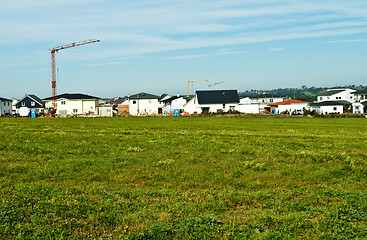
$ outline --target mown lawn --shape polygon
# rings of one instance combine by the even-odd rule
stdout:
[[[90,238],[117,239],[122,238],[139,239],[336,239],[367,238],[367,119],[263,118],[198,117],[88,118],[52,119],[0,119],[0,239],[85,239]]]

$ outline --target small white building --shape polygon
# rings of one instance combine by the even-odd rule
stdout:
[[[346,110],[350,109],[352,105],[353,104],[348,101],[342,100],[334,101],[325,101],[314,103],[313,102],[310,106],[310,110],[312,111],[315,111],[321,114],[342,114],[347,111]]]
[[[92,114],[97,114],[97,110],[96,108],[99,104],[99,97],[90,96],[85,94],[76,93],[78,94],[72,94],[66,93],[56,96],[56,113],[64,117],[69,115]],[[49,97],[44,99],[45,105],[49,109],[53,107],[53,98]]]
[[[98,106],[97,108],[98,116],[105,117],[113,117],[113,107],[111,106]]]
[[[128,97],[129,107],[129,114],[137,116],[144,115],[149,115],[158,114],[158,102],[159,96],[153,95],[148,93],[140,92],[142,93],[135,94]]]
[[[348,88],[343,88],[339,89],[329,89],[326,91],[320,93],[317,97],[317,102],[330,101],[338,101],[342,100],[350,102],[353,102],[354,98],[354,94],[353,94],[356,90]]]
[[[214,113],[219,112],[238,111],[239,98],[238,95],[237,90],[205,90],[201,91],[196,91],[196,95],[184,105],[184,111],[190,114]]]
[[[26,116],[30,116],[30,114],[31,110],[35,110],[37,114],[43,113],[44,111],[44,102],[39,98],[35,95],[29,94],[25,96],[25,97],[18,101],[16,105],[15,104],[16,110],[16,114],[23,117]]]
[[[0,116],[4,116],[8,115],[8,116],[12,115],[12,100],[11,100],[4,98],[0,97]]]
[[[267,105],[271,107],[270,113],[282,113],[287,112],[291,115],[302,115],[304,111],[304,109],[309,109],[309,103],[305,101],[297,100],[293,99],[289,99],[281,102],[274,103]]]

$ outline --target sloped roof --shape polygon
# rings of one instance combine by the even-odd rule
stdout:
[[[286,105],[296,104],[301,103],[307,103],[309,102],[293,99],[287,99],[289,100],[285,100],[281,102],[273,103],[267,105],[271,106]]]
[[[147,93],[141,92],[142,93],[135,94],[130,96],[129,99],[157,99],[161,98],[159,96]]]
[[[72,94],[66,93],[64,94],[58,95],[57,94],[56,99],[68,99],[70,100],[85,99],[83,100],[88,99],[100,99],[100,98],[84,94],[76,93],[78,94]],[[49,97],[44,99],[42,100],[50,100],[54,99],[51,97]]]
[[[171,101],[175,100],[179,98],[182,98],[188,100],[190,99],[185,96],[174,96],[172,97],[171,97],[162,101],[163,102],[173,102]]]
[[[160,101],[166,97],[168,96],[169,98],[169,95],[167,94],[163,94],[159,97],[159,101]]]
[[[196,94],[198,99],[198,103],[201,104],[216,104],[235,103],[239,103],[239,97],[237,91],[238,90],[209,90],[205,91],[196,91]]]
[[[13,101],[5,98],[0,97],[0,101]]]
[[[363,94],[367,94],[367,89],[363,89],[365,90],[359,90],[355,92],[352,93],[356,95]]]
[[[313,103],[310,105],[311,107],[320,106],[341,106],[339,105],[346,106],[353,104],[349,102],[344,100],[339,100],[337,101],[325,101],[321,102]]]
[[[331,96],[338,93],[345,91],[345,89],[340,89],[338,90],[331,90],[322,92],[317,95],[319,96]]]

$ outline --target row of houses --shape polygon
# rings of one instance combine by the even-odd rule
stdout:
[[[292,99],[288,99],[278,96],[263,95],[243,97],[239,97],[237,90],[208,90],[196,91],[195,95],[190,97],[177,95],[172,97],[166,94],[160,96],[143,92],[110,101],[104,102],[100,98],[84,94],[69,94],[67,93],[56,96],[56,101],[57,109],[56,114],[64,117],[74,115],[88,115],[111,116],[118,114],[127,114],[136,116],[162,114],[160,115],[199,114],[224,112],[259,113],[287,113],[296,115],[303,114],[304,109],[325,114],[352,112],[352,113],[363,114],[367,113],[367,90],[363,90],[359,91],[348,88],[341,89],[330,89],[322,93],[317,96],[317,101],[313,103]],[[19,100],[11,100],[0,97],[0,116],[9,115],[30,116],[32,111],[38,114],[48,114],[48,109],[52,108],[54,103],[52,97],[41,99],[34,95],[27,95]]]

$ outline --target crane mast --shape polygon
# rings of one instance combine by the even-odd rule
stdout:
[[[60,50],[74,47],[88,44],[96,42],[100,42],[100,40],[95,39],[91,39],[89,40],[80,42],[76,42],[68,44],[55,47],[51,49],[49,49],[51,53],[51,73],[52,81],[51,79],[52,92],[53,106],[55,112],[56,110],[56,98],[57,94],[56,87],[56,68],[55,53],[59,51]]]

